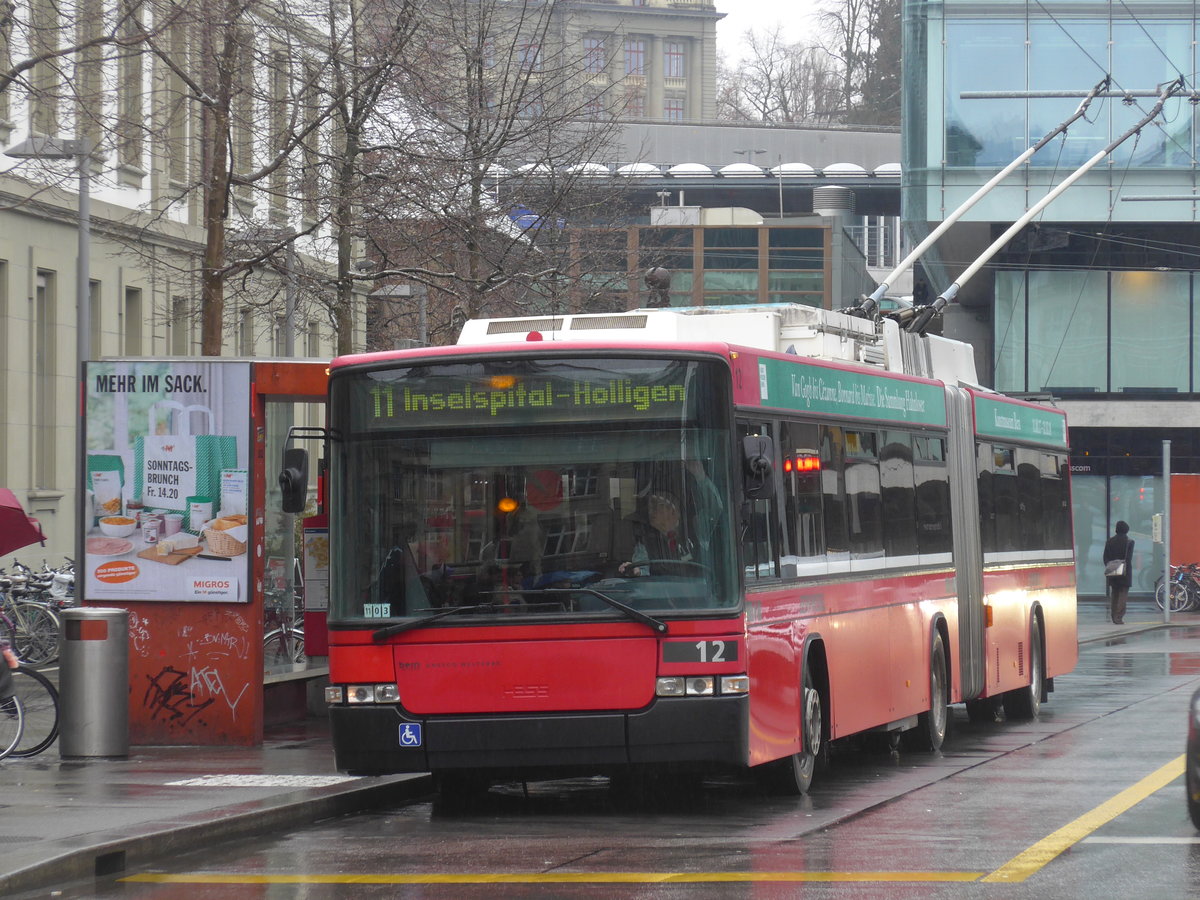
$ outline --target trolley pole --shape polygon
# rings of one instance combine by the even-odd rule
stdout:
[[[1162,535],[1164,554],[1164,597],[1163,610],[1164,622],[1170,622],[1171,584],[1170,539],[1171,530],[1170,523],[1171,495],[1170,440],[1164,440],[1162,449],[1163,467],[1163,520]]]

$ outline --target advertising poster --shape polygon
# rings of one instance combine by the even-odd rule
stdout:
[[[88,601],[167,601],[247,602],[249,579],[248,463],[250,448],[249,363],[141,360],[88,362],[86,380],[85,560],[85,596]]]

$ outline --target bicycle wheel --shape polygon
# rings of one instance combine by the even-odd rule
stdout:
[[[53,683],[42,673],[28,666],[22,666],[13,672],[15,692],[21,703],[24,715],[23,732],[20,742],[10,754],[14,757],[26,758],[39,754],[48,748],[57,738],[59,729],[59,695]]]
[[[302,630],[297,628],[293,630],[291,638],[291,656],[293,663],[306,663],[306,658],[305,651],[304,634]]]
[[[1181,612],[1188,608],[1189,596],[1187,589],[1182,585],[1176,582],[1171,582],[1171,603],[1170,608],[1172,612]],[[1160,610],[1164,608],[1165,594],[1161,582],[1155,589],[1155,602]]]
[[[24,718],[23,708],[19,697],[15,695],[4,700],[0,700],[0,759],[7,757],[16,748],[22,737]]]
[[[15,604],[13,617],[17,627],[14,649],[19,659],[24,663],[31,666],[45,666],[57,660],[59,652],[58,644],[60,623],[58,617],[46,606],[30,601]]]

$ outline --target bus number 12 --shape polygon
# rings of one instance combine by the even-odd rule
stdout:
[[[663,644],[663,661],[670,663],[724,663],[738,661],[738,646],[736,641],[714,640],[703,640],[698,642],[670,641]]]

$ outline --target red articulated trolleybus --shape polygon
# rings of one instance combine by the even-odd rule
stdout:
[[[979,389],[969,346],[901,332],[896,324],[800,306],[671,309],[468,322],[459,345],[343,357],[331,364],[328,428],[313,436],[324,438],[331,547],[329,709],[338,768],[353,773],[432,771],[444,792],[477,790],[494,781],[580,774],[754,770],[784,792],[806,792],[830,741],[867,731],[912,733],[924,747],[938,748],[947,734],[949,704],[965,703],[971,716],[1033,717],[1058,676],[1076,664],[1076,609],[1065,417],[1054,410]],[[295,444],[284,451],[284,508],[297,511],[307,490],[307,452]]]

